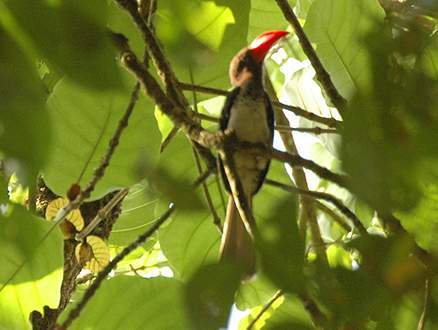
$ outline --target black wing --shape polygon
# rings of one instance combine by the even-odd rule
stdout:
[[[236,87],[236,88],[232,90],[228,96],[227,96],[221,113],[219,125],[220,125],[220,130],[224,132],[227,127],[230,116],[231,109],[234,103],[236,97],[239,93],[240,91],[240,87]]]
[[[274,134],[274,113],[272,105],[268,95],[265,92],[265,107],[267,116],[268,126],[270,130],[271,138],[271,143],[272,145]],[[270,166],[270,158],[265,168],[260,173],[258,180],[258,185],[256,191],[253,193],[256,194],[262,186]]]
[[[223,106],[220,118],[219,125],[221,131],[225,131],[228,125],[230,117],[231,109],[234,103],[236,97],[240,91],[240,87],[235,87],[227,97]],[[223,163],[220,157],[218,157],[218,168],[220,176],[223,182],[224,186],[228,193],[232,193],[231,192],[230,186],[226,176],[224,168]]]

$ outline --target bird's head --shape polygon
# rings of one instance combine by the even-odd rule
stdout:
[[[278,30],[265,32],[257,37],[249,46],[244,48],[240,51],[237,54],[232,60],[230,64],[229,74],[231,83],[235,86],[240,86],[245,82],[257,75],[261,75],[261,71],[264,58],[274,44],[281,38],[288,34],[288,31]]]

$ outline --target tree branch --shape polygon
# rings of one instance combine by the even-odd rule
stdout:
[[[345,109],[346,101],[339,93],[333,83],[328,73],[323,66],[299,22],[287,0],[276,0],[277,3],[286,19],[293,27],[304,52],[310,61],[315,70],[318,81],[320,82],[328,96],[332,104],[341,112]]]
[[[305,110],[298,107],[293,106],[284,104],[277,101],[273,101],[272,103],[274,107],[284,109],[292,112],[296,115],[318,123],[323,124],[329,127],[336,128],[341,126],[342,122],[337,120],[333,118],[319,116],[311,112]],[[209,94],[227,96],[230,92],[228,91],[214,88],[179,82],[179,86],[184,90],[191,91],[195,91]]]

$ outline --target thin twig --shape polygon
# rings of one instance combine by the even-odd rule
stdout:
[[[216,168],[209,168],[202,173],[200,175],[193,183],[193,186],[196,187],[203,183],[209,176],[215,172]]]
[[[223,230],[220,218],[217,213],[215,208],[207,185],[204,180],[202,184],[203,190],[207,204],[213,219],[213,223],[221,234]],[[197,149],[193,144],[192,148],[196,166],[198,170],[199,174],[202,174],[202,167]],[[197,100],[197,96],[195,91],[193,91],[194,113],[198,114]],[[194,79],[193,74],[191,69],[190,71],[190,76],[192,83]]]
[[[246,329],[248,330],[252,329],[258,320],[262,317],[264,313],[268,311],[271,306],[283,295],[283,292],[280,290],[278,290],[270,300],[268,303],[266,303],[262,309],[249,324]]]
[[[311,112],[305,110],[298,107],[289,105],[274,101],[272,103],[274,107],[287,110],[292,112],[296,115],[318,123],[323,124],[329,127],[336,128],[340,126],[342,122],[339,121],[333,118],[319,116]],[[179,86],[184,90],[191,91],[195,90],[202,93],[217,95],[226,96],[230,93],[229,91],[208,87],[179,82]]]
[[[174,137],[175,137],[179,130],[179,127],[175,125],[166,137],[162,142],[160,146],[160,153],[163,153],[164,151],[170,143]]]
[[[266,179],[265,183],[282,189],[286,191],[297,193],[309,196],[316,199],[321,199],[326,201],[332,204],[339,209],[339,211],[343,214],[349,219],[362,235],[367,235],[368,233],[366,229],[362,223],[356,215],[336,197],[328,193],[301,189],[296,187],[278,182],[270,179]]]
[[[320,82],[332,103],[341,113],[344,109],[347,101],[342,97],[334,85],[329,74],[328,73],[321,62],[311,44],[293,11],[287,0],[276,0],[277,3],[286,19],[293,27],[304,52],[315,70],[318,81]]]
[[[315,135],[328,134],[336,134],[340,133],[337,130],[333,129],[327,129],[319,127],[304,128],[302,127],[292,127],[280,125],[275,125],[275,129],[280,132],[292,132],[290,131],[305,133],[310,133]]]
[[[326,214],[336,223],[347,232],[351,232],[351,228],[349,224],[338,214],[333,210],[324,204],[316,200],[315,204],[316,208],[320,210],[322,212]]]
[[[78,304],[71,310],[66,319],[59,328],[61,330],[66,330],[79,315],[86,305],[96,292],[99,287],[108,274],[115,268],[117,264],[138,247],[142,244],[159,229],[162,224],[167,221],[175,209],[175,208],[172,204],[167,211],[144,233],[137,237],[138,238],[126,247],[101,271],[97,274],[96,278],[91,285],[85,292]]]
[[[426,278],[425,282],[423,308],[421,316],[418,325],[417,330],[424,330],[426,325],[427,318],[429,307],[430,291],[430,282],[429,278]]]

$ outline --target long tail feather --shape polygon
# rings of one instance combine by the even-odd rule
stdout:
[[[241,264],[245,270],[245,278],[249,278],[254,275],[256,270],[255,265],[256,261],[255,250],[252,240],[246,229],[233,200],[232,196],[230,196],[228,201],[227,210],[220,249],[220,260],[229,260]]]

